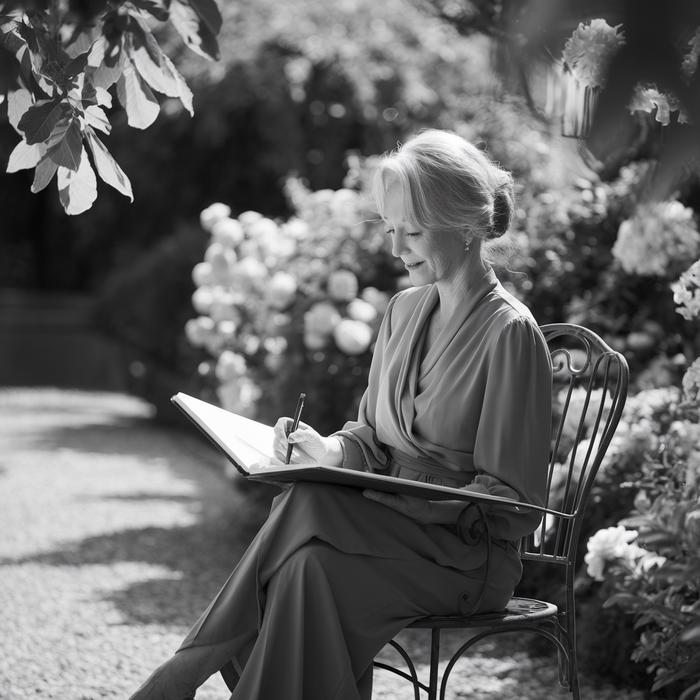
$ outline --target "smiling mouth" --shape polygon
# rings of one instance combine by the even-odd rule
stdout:
[[[406,268],[409,270],[415,269],[416,268],[423,264],[423,260],[419,262],[411,263],[404,263]]]

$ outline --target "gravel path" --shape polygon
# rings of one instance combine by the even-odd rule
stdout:
[[[153,427],[148,406],[137,399],[121,395],[39,389],[0,390],[0,604],[3,618],[0,639],[0,699],[54,698],[62,700],[124,699],[170,653],[225,579],[260,523],[254,501],[266,498],[258,486],[232,486],[216,453],[193,436]],[[523,651],[505,654],[495,646],[483,646],[480,654],[462,662],[448,698],[535,700],[571,697],[555,685],[551,658],[529,659]],[[375,700],[413,697],[404,683],[384,672],[375,673]],[[641,700],[643,694],[585,685],[583,699]],[[197,700],[226,700],[228,692],[217,674],[200,689]],[[426,661],[425,637],[416,631],[404,634],[404,641]]]

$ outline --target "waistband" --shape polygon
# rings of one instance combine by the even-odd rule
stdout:
[[[448,486],[460,487],[469,483],[471,475],[464,471],[458,471],[442,465],[430,459],[409,454],[392,447],[388,450],[390,459],[389,468],[391,476],[402,476],[401,471],[406,470],[415,473],[411,475],[403,475],[407,478],[411,478],[421,481]]]

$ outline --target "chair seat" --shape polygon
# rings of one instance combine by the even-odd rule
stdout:
[[[558,609],[556,605],[535,599],[519,597],[512,597],[503,611],[485,613],[467,616],[456,615],[450,616],[430,616],[418,619],[407,626],[413,628],[465,628],[487,626],[497,623],[506,625],[547,619],[557,615]]]

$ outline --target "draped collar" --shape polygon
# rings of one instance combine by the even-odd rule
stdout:
[[[401,431],[413,446],[429,453],[430,449],[419,436],[414,433],[413,426],[415,415],[415,399],[419,392],[419,379],[432,369],[440,357],[447,353],[451,355],[459,353],[459,348],[449,348],[452,342],[474,310],[499,283],[494,271],[490,268],[468,286],[462,304],[445,325],[437,337],[433,347],[429,349],[422,362],[424,344],[427,340],[427,331],[431,315],[437,306],[439,294],[435,284],[428,285],[426,291],[418,301],[411,320],[408,341],[408,350],[403,357],[394,388],[394,405],[398,407],[397,418]]]

